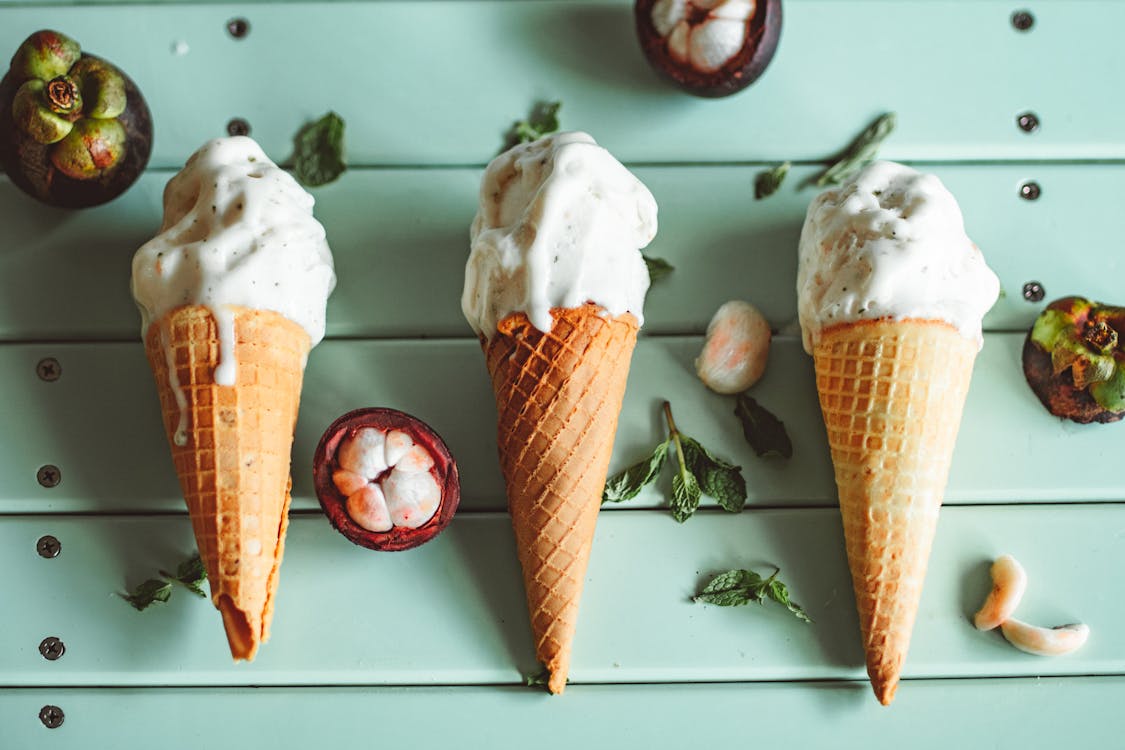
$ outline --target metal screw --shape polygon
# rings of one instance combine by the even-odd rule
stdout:
[[[1038,200],[1041,194],[1041,187],[1036,181],[1029,181],[1022,184],[1019,191],[1020,197],[1026,200],[1031,201]]]
[[[49,729],[54,729],[59,727],[63,724],[65,717],[63,710],[60,707],[52,705],[46,705],[39,711],[39,718],[43,725]]]
[[[37,473],[37,479],[39,484],[46,488],[52,488],[58,485],[61,481],[61,472],[57,466],[47,464],[41,467]]]
[[[1032,133],[1038,130],[1040,123],[1037,115],[1031,112],[1027,112],[1020,114],[1017,118],[1017,124],[1020,129],[1027,133]]]
[[[57,359],[50,357],[39,360],[36,369],[37,373],[40,379],[44,381],[51,382],[58,380],[61,375],[61,366]]]
[[[44,535],[38,541],[36,547],[38,554],[42,557],[48,559],[57,557],[61,551],[61,542],[55,537],[51,535]]]
[[[1019,31],[1028,31],[1034,24],[1034,17],[1029,11],[1021,10],[1013,13],[1011,17],[1011,22],[1014,28]]]
[[[39,645],[39,651],[44,658],[49,661],[55,661],[62,657],[65,653],[66,649],[65,645],[59,638],[52,636],[43,639]]]
[[[234,39],[243,39],[249,32],[250,26],[248,20],[244,18],[234,18],[227,22],[227,31]]]
[[[1031,302],[1038,302],[1044,299],[1045,295],[1045,290],[1039,282],[1035,281],[1030,281],[1025,284],[1022,291],[1024,298]]]
[[[251,128],[249,122],[242,118],[232,118],[227,125],[227,131],[230,136],[244,136],[249,135]]]

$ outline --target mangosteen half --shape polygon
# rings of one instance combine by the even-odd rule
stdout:
[[[704,97],[722,97],[738,92],[750,84],[762,74],[774,56],[780,36],[781,24],[781,0],[636,0],[634,8],[636,29],[643,52],[656,71],[689,93]]]
[[[429,426],[415,417],[394,409],[374,407],[352,411],[335,420],[320,439],[314,458],[314,484],[319,501],[333,527],[355,544],[376,550],[397,551],[412,548],[429,541],[448,525],[459,503],[460,487],[457,466],[442,438]]]
[[[83,208],[102,204],[122,194],[144,171],[152,150],[152,121],[147,104],[133,81],[117,67],[99,57],[81,52],[78,42],[57,31],[41,30],[26,38],[13,56],[9,70],[0,81],[0,163],[15,185],[46,204],[66,208]]]

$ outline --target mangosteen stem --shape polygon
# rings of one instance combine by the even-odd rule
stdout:
[[[1083,334],[1083,341],[1091,348],[1101,353],[1107,353],[1116,348],[1118,341],[1118,333],[1103,320],[1096,323],[1087,322]]]
[[[80,108],[80,92],[74,81],[65,76],[60,76],[51,80],[46,87],[48,105],[53,112],[63,115],[69,114]]]

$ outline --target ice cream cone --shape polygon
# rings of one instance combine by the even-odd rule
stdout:
[[[548,687],[551,693],[562,693],[566,683],[580,599],[638,326],[632,314],[609,317],[592,304],[573,309],[552,309],[553,325],[549,334],[537,330],[522,312],[503,318],[495,335],[483,343],[498,407],[498,447],[523,575],[537,656],[550,673]]]
[[[944,321],[881,319],[842,324],[823,330],[813,349],[817,387],[834,465],[846,541],[868,671],[877,698],[886,706],[893,700],[919,604],[927,564],[978,344]]]
[[[215,370],[221,359],[219,325],[207,306],[192,305],[173,309],[152,324],[146,334],[146,352],[158,386],[165,428],[201,555],[210,583],[213,603],[221,611],[233,659],[253,659],[261,643],[267,641],[284,544],[290,498],[290,457],[305,362],[311,339],[303,327],[275,312],[238,307],[233,310],[233,356],[237,367],[233,386],[216,385]]]

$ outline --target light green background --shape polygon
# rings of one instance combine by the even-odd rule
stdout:
[[[722,101],[693,100],[658,81],[637,51],[629,2],[404,2],[68,4],[0,1],[0,59],[35,28],[57,27],[127,69],[148,96],[157,130],[152,169],[118,202],[77,214],[41,207],[0,179],[0,570],[0,748],[179,748],[381,744],[410,747],[734,746],[995,747],[1114,746],[1125,685],[1120,569],[1125,561],[1125,433],[1120,425],[1080,427],[1047,416],[1023,382],[1018,362],[1024,332],[1042,306],[1021,298],[1024,282],[1041,281],[1050,298],[1076,292],[1121,303],[1120,203],[1125,181],[1119,42],[1125,3],[1107,0],[786,0],[783,40],[768,73],[746,92]],[[482,358],[457,305],[479,174],[509,124],[540,98],[563,99],[563,126],[588,130],[637,171],[659,201],[661,230],[650,251],[677,266],[649,295],[613,460],[615,470],[643,455],[659,436],[659,401],[670,398],[682,428],[744,467],[751,500],[738,516],[707,507],[683,527],[668,518],[659,486],[600,518],[566,696],[554,698],[517,686],[535,662],[493,443],[494,415]],[[350,172],[316,194],[341,279],[329,306],[329,339],[311,354],[294,454],[294,512],[272,640],[253,665],[230,665],[217,613],[180,591],[168,606],[138,615],[113,594],[187,555],[194,545],[169,460],[127,281],[132,251],[159,227],[162,185],[192,150],[242,116],[275,160],[287,159],[292,131],[331,107],[346,117]],[[866,686],[829,462],[808,359],[793,334],[796,237],[811,193],[797,185],[879,112],[898,111],[899,127],[881,153],[936,172],[960,200],[968,228],[1007,292],[988,317],[903,685],[892,708],[877,707]],[[448,531],[429,545],[407,553],[379,554],[348,545],[321,517],[310,487],[311,451],[325,426],[345,410],[374,404],[399,407],[430,421],[447,439],[462,469],[464,505]],[[753,393],[786,421],[796,449],[789,463],[754,458],[725,399],[705,391],[692,374],[706,321],[723,300],[753,300],[778,330],[766,377]],[[987,561],[1005,551],[1024,561],[1032,582],[1019,616],[1047,625],[1083,620],[1093,631],[1087,647],[1067,658],[1035,659],[971,628],[968,619],[988,588]],[[724,610],[688,601],[706,575],[727,567],[776,565],[817,623],[806,627],[773,607]],[[751,199],[754,174],[780,158],[799,162],[780,194],[760,203]],[[67,711],[62,729],[46,731],[36,716],[50,702]],[[46,532],[64,542],[59,559],[39,559],[33,545]],[[67,642],[66,656],[47,663],[36,647],[49,634]],[[40,382],[34,365],[49,355],[63,365],[59,382]],[[59,465],[63,483],[47,491],[34,478],[43,463]],[[1015,116],[1030,108],[1043,122],[1034,135],[1016,129]],[[235,42],[224,27],[236,15],[250,19],[250,36]],[[1028,33],[1015,32],[1009,16],[1026,7],[1037,21]],[[1018,198],[1024,180],[1043,186],[1038,202]]]

